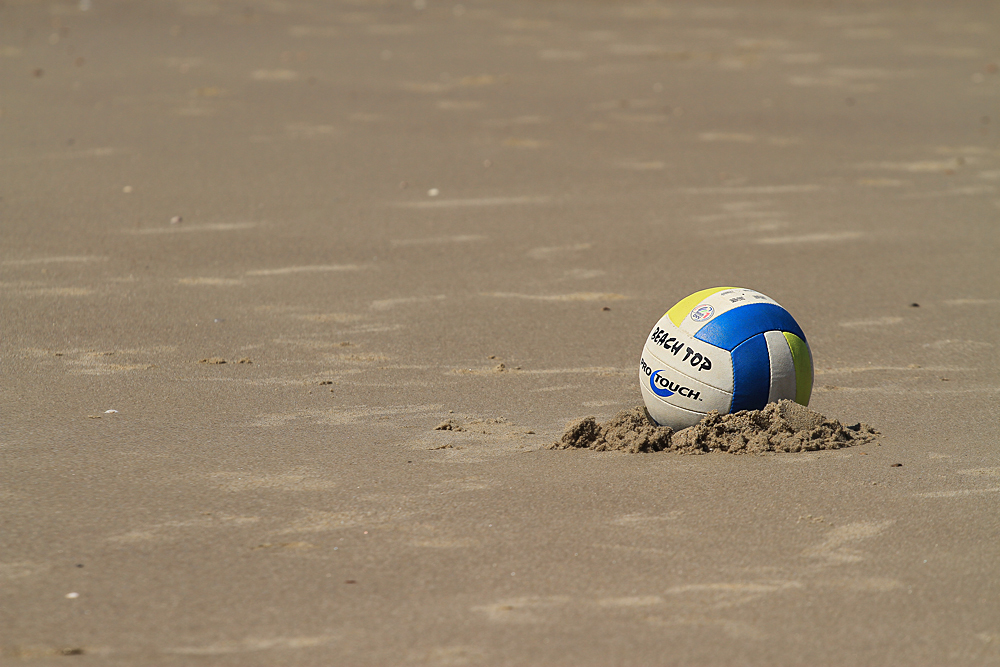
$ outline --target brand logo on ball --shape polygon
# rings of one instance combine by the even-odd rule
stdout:
[[[702,322],[711,318],[714,314],[714,307],[709,304],[701,304],[691,311],[690,316],[691,319],[696,322]]]
[[[695,368],[699,371],[706,371],[712,369],[712,363],[709,358],[687,346],[675,336],[670,336],[668,331],[657,326],[652,333],[650,337],[651,341],[657,344],[666,351],[671,353],[676,357],[683,351],[683,361],[690,363]]]
[[[648,376],[650,389],[655,395],[664,398],[677,394],[683,397],[693,400],[700,400],[700,392],[695,391],[690,388],[671,381],[661,375],[665,371],[661,370],[653,371],[645,361],[641,358],[640,363],[641,372]]]
[[[650,387],[654,394],[661,397],[665,397],[672,396],[675,392],[670,390],[671,384],[668,380],[659,376],[662,371],[655,371],[650,378]]]

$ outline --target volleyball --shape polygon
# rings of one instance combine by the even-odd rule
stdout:
[[[643,399],[649,414],[658,424],[678,430],[694,425],[713,409],[725,414],[746,410],[756,410],[784,398],[808,406],[813,382],[812,356],[804,333],[789,313],[770,297],[750,289],[727,287],[717,287],[696,292],[672,306],[656,324],[645,341],[639,367],[639,381]]]

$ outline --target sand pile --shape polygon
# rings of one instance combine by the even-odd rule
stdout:
[[[669,428],[656,425],[642,406],[622,411],[606,422],[598,423],[594,417],[588,417],[569,423],[560,441],[548,447],[552,449],[588,448],[598,451],[618,450],[632,453],[664,451],[675,451],[683,453],[704,453],[717,450],[737,454],[753,454],[767,452],[795,452],[836,449],[872,442],[879,432],[865,423],[848,426],[789,400],[781,400],[762,409],[722,415],[715,411],[708,413],[698,424],[675,433]]]
[[[661,451],[671,449],[672,428],[657,425],[648,415],[644,407],[637,407],[631,410],[624,410],[608,421],[598,424],[594,417],[590,416],[570,423],[560,441],[549,446],[553,449],[588,448],[600,451],[624,451],[632,453]]]

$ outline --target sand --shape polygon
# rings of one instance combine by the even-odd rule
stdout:
[[[569,423],[560,441],[549,445],[550,449],[588,448],[598,451],[622,451],[630,453],[655,452],[672,449],[671,438],[674,432],[668,427],[661,427],[649,417],[644,407],[640,406],[629,410],[623,410],[608,421],[598,424],[595,417],[589,416]]]
[[[836,449],[873,442],[880,433],[864,422],[849,427],[789,400],[781,400],[760,410],[741,411],[721,416],[718,411],[709,412],[698,424],[675,433],[668,427],[662,427],[652,420],[643,406],[621,411],[613,418],[600,424],[591,416],[571,422],[560,440],[548,447],[552,449],[585,448],[600,451],[622,451],[630,453],[669,451],[690,454],[698,454],[719,451],[734,454],[762,454],[766,452],[800,452]]]
[[[995,0],[696,1],[598,0],[5,0],[0,12],[0,665],[213,665],[994,665],[1000,662],[999,419],[1000,257],[1000,7]],[[670,305],[698,289],[740,285],[768,294],[789,310],[809,338],[817,372],[810,408],[848,425],[866,421],[883,433],[876,441],[817,451],[787,433],[751,447],[804,446],[808,451],[731,457],[751,442],[724,420],[698,437],[699,456],[550,449],[571,419],[591,414],[599,425],[642,403],[636,369],[645,336]],[[662,434],[624,422],[607,430],[606,447],[666,448]]]
[[[710,413],[701,422],[676,434],[673,444],[679,451],[708,452],[717,450],[735,454],[757,454],[767,452],[802,452],[839,449],[874,442],[880,433],[864,422],[848,426],[791,401],[782,400],[757,411],[742,411],[728,415],[720,415],[716,412]]]

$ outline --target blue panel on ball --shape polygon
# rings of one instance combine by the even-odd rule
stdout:
[[[767,403],[770,386],[770,366],[766,340],[763,334],[758,334],[741,343],[732,350],[732,356],[734,379],[734,391],[731,412],[762,409]]]
[[[781,307],[774,304],[764,303],[753,303],[724,312],[704,326],[693,336],[697,339],[724,349],[732,351],[743,342],[755,335],[769,331],[791,332],[805,341],[805,335],[789,313]]]

